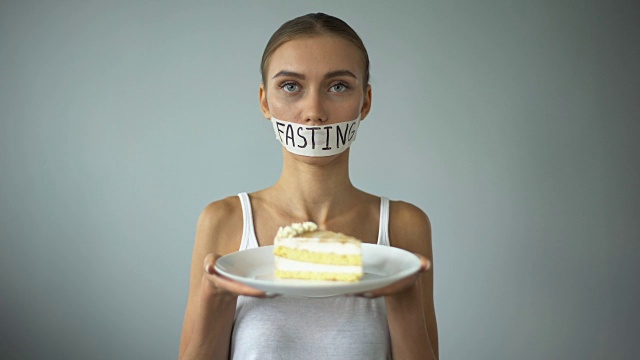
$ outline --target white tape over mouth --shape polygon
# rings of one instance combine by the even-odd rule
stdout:
[[[289,152],[299,155],[314,157],[319,157],[335,155],[341,153],[350,147],[351,143],[355,140],[360,121],[360,116],[354,120],[333,124],[303,125],[282,120],[271,117],[271,120],[276,138]]]

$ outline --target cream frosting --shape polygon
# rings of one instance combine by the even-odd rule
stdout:
[[[289,238],[308,232],[316,231],[319,227],[313,222],[305,222],[301,223],[295,223],[289,226],[281,227],[279,228],[277,233],[276,238]]]
[[[289,238],[276,238],[274,242],[274,246],[282,246],[297,250],[304,250],[312,252],[325,253],[331,253],[349,255],[361,255],[361,250],[360,243],[355,241],[341,242],[335,242],[320,238],[309,238],[291,237]]]
[[[319,264],[297,261],[276,256],[274,257],[276,268],[283,271],[294,271],[340,273],[351,273],[362,274],[362,266],[338,265]]]
[[[286,247],[298,250],[304,250],[313,252],[342,254],[351,255],[357,255],[361,254],[360,240],[338,233],[327,231],[319,231],[316,223],[310,221],[301,223],[295,223],[289,226],[280,227],[274,241],[274,245]]]

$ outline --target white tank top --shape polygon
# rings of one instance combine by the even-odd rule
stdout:
[[[262,359],[316,359],[320,360],[333,359],[365,360],[390,359],[390,341],[384,298],[371,299],[349,296],[342,296],[327,298],[281,297],[270,299],[258,299],[250,297],[239,296],[237,304],[231,343],[231,359],[243,360]],[[244,223],[240,250],[259,247],[253,225],[251,205],[247,192],[239,195],[242,204]],[[378,245],[389,246],[388,230],[389,210],[389,200],[383,196],[381,200]]]

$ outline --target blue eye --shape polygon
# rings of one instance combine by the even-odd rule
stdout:
[[[285,83],[281,85],[281,88],[286,92],[294,92],[298,91],[299,87],[299,86],[294,83]]]
[[[346,91],[349,87],[346,84],[342,83],[338,83],[331,86],[331,90],[334,92],[338,92],[338,93]]]

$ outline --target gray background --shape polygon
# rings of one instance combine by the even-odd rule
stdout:
[[[640,13],[634,1],[438,1],[418,2],[324,1],[322,6],[293,0],[256,5],[202,1],[0,1],[0,358],[9,359],[175,359],[187,293],[189,263],[198,213],[208,202],[243,191],[254,191],[270,185],[279,177],[281,154],[268,122],[262,118],[258,105],[259,59],[269,36],[285,20],[308,12],[323,11],[343,18],[361,34],[372,58],[373,111],[362,126],[352,152],[352,179],[362,189],[415,203],[431,215],[435,261],[435,293],[442,359],[639,359],[640,200],[639,195]]]

